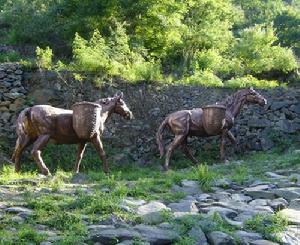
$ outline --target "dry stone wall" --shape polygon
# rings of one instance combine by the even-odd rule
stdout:
[[[19,64],[13,64],[7,63],[9,64],[0,64],[0,114],[1,112],[0,119],[0,135],[12,136],[13,128],[12,128],[15,123],[17,114],[23,107],[25,103],[27,91],[22,84],[23,70]]]
[[[48,104],[69,109],[74,102],[86,100],[91,101],[101,98],[111,96],[120,89],[124,92],[126,102],[134,113],[135,119],[131,121],[124,120],[115,114],[108,123],[103,138],[107,147],[111,145],[122,148],[121,159],[123,154],[129,153],[134,159],[144,162],[149,158],[158,153],[155,141],[155,134],[159,124],[168,113],[178,110],[200,107],[221,100],[234,93],[237,90],[216,88],[206,88],[195,86],[172,85],[164,86],[152,83],[131,84],[120,81],[114,81],[114,83],[106,83],[99,87],[95,87],[89,79],[81,82],[75,81],[70,73],[58,74],[51,72],[23,72],[19,65],[12,64],[0,66],[1,110],[1,134],[14,138],[14,122],[19,111],[26,103],[41,104]],[[300,140],[300,90],[293,88],[288,89],[279,88],[270,90],[259,90],[268,99],[268,105],[264,108],[252,105],[246,106],[238,118],[232,131],[238,141],[237,151],[242,152],[252,150],[258,151],[267,150],[280,145],[286,147],[290,144],[298,144]],[[205,139],[196,138],[188,140],[193,149],[199,152],[217,150],[218,136]],[[168,143],[171,139],[171,135],[165,134],[165,142]]]

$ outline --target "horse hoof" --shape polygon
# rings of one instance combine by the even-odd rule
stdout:
[[[49,170],[47,169],[45,169],[41,171],[43,175],[47,176],[51,176],[51,174]]]

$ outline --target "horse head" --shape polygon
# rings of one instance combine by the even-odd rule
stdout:
[[[245,94],[245,103],[252,104],[260,104],[258,105],[263,106],[267,104],[267,100],[260,94],[252,88],[248,89],[246,89],[244,90]]]
[[[123,99],[123,92],[118,92],[114,95],[113,99],[115,102],[115,107],[114,112],[122,116],[126,119],[128,119],[128,120],[133,118],[133,114],[128,107]]]

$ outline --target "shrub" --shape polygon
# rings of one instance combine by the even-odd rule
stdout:
[[[246,73],[260,73],[266,71],[277,70],[287,72],[297,68],[296,60],[291,50],[286,48],[283,48],[279,46],[274,46],[274,43],[278,40],[274,33],[272,26],[264,27],[261,25],[256,25],[253,27],[244,29],[241,33],[241,37],[237,43],[234,48],[234,52],[238,59],[240,59],[242,63],[245,68]]]
[[[45,48],[47,49],[43,49],[39,47],[37,47],[36,50],[36,62],[38,66],[38,67],[49,70],[52,68],[52,60],[53,54],[52,50],[48,47]]]
[[[124,72],[123,75],[125,79],[133,81],[143,80],[150,81],[158,81],[162,80],[161,70],[161,66],[160,63],[153,61],[155,60],[145,61],[140,55],[136,54],[134,55],[137,57],[128,67]]]
[[[20,54],[18,52],[14,51],[10,51],[5,53],[0,53],[0,63],[7,62],[15,62],[20,60]]]
[[[73,42],[73,51],[74,65],[76,70],[94,72],[104,72],[106,73],[110,71],[111,67],[109,56],[109,47],[107,46],[105,41],[98,30],[95,30],[90,40],[88,41],[83,38],[77,33],[75,34],[75,38]]]
[[[205,70],[203,71],[197,71],[192,75],[188,77],[183,78],[182,81],[182,82],[186,84],[201,85],[207,87],[222,87],[223,85],[222,80],[210,71],[209,70]]]
[[[256,78],[250,75],[246,75],[248,76],[233,78],[229,80],[224,83],[226,87],[235,88],[244,88],[248,87],[265,88],[273,88],[279,86],[279,84],[277,81],[271,80],[259,80]]]

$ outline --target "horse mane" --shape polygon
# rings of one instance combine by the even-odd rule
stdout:
[[[227,108],[231,107],[236,103],[238,102],[236,101],[240,101],[241,97],[243,97],[244,96],[246,91],[248,90],[246,89],[242,89],[244,90],[240,90],[235,93],[234,94],[229,96],[224,100],[220,102],[217,102],[217,104],[223,105]]]

